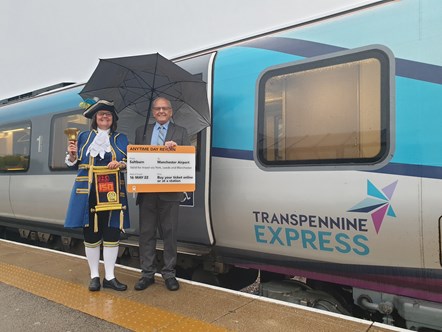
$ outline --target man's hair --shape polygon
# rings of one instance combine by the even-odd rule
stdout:
[[[173,109],[172,105],[170,101],[170,100],[165,97],[163,97],[159,96],[161,97],[157,97],[153,100],[152,105],[153,108],[155,106],[153,106],[158,100],[162,100],[161,99],[166,101],[171,109],[172,111]]]

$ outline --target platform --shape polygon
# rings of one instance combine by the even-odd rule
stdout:
[[[406,331],[407,330],[295,305],[180,279],[181,289],[173,293],[167,290],[161,277],[156,276],[156,283],[143,291],[135,291],[133,287],[140,275],[140,270],[117,265],[115,276],[129,287],[124,293],[106,289],[96,292],[88,292],[89,274],[86,258],[55,251],[0,240],[0,290],[3,295],[7,294],[8,308],[3,307],[0,312],[6,320],[25,320],[16,322],[12,331],[34,331],[43,329],[49,331],[48,326],[54,327],[70,318],[75,328],[71,331],[81,331],[96,330],[97,326],[101,329],[112,331],[299,331],[355,332]],[[31,318],[17,314],[17,308],[29,307],[30,300],[38,303],[38,309]],[[100,274],[104,275],[103,267],[100,263]],[[53,314],[54,308],[58,306],[57,314]]]

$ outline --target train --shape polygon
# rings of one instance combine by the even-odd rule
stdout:
[[[260,277],[260,295],[419,331],[442,331],[442,136],[440,132],[442,111],[442,2],[435,0],[380,1],[380,2],[176,58],[176,63],[193,74],[199,74],[207,84],[212,124],[191,137],[196,150],[196,190],[186,194],[180,208],[178,269],[190,279],[236,288],[244,287]],[[79,106],[82,83],[8,99],[0,102],[0,225],[3,230],[16,229],[22,237],[45,243],[58,240],[68,250],[81,236],[81,232],[64,229],[63,224],[75,173],[64,165],[67,143],[63,130],[71,126],[86,131],[90,125]],[[126,230],[122,255],[137,257],[138,213],[133,195],[129,194],[131,228]],[[117,128],[133,143],[135,128],[145,120],[142,115],[121,113]],[[157,251],[161,258],[161,240]]]

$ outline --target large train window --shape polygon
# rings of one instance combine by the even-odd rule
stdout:
[[[51,139],[50,162],[49,167],[53,170],[64,170],[68,169],[65,163],[65,158],[67,149],[68,139],[64,132],[68,128],[75,128],[79,130],[79,132],[89,130],[90,128],[90,120],[84,117],[83,114],[84,110],[79,109],[78,112],[60,115],[53,118],[51,128]]]
[[[363,168],[378,167],[386,162],[392,151],[392,121],[394,81],[394,59],[390,51],[382,47],[372,47],[350,51],[337,53],[333,55],[289,64],[290,65],[271,68],[262,74],[258,83],[257,154],[258,163],[264,168],[295,166],[321,166],[337,168]]]
[[[29,167],[30,147],[31,123],[26,122],[3,127],[0,127],[0,172],[10,172],[27,171]]]

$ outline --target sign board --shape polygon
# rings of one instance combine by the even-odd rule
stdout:
[[[127,191],[132,193],[163,192],[191,192],[195,191],[195,146],[178,146],[169,151],[165,146],[137,145],[128,145],[127,150]]]
[[[93,166],[93,173],[96,192],[97,205],[95,206],[94,211],[95,212],[114,210],[119,210],[123,209],[122,205],[120,202],[120,193],[119,186],[120,182],[119,171],[118,169],[108,169],[107,166]]]

